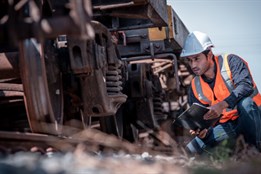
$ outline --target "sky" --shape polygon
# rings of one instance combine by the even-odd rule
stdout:
[[[259,89],[259,93],[261,90],[261,0],[167,0],[168,4],[171,5],[174,10],[190,32],[193,31],[200,31],[206,33],[210,38],[215,46],[213,50],[214,54],[231,53],[238,55],[248,62],[253,77]]]

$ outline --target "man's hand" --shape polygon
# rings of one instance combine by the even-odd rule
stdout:
[[[223,110],[227,108],[228,106],[227,102],[226,101],[222,101],[218,103],[209,107],[210,110],[202,117],[207,120],[217,118],[222,114]]]
[[[195,135],[202,139],[203,138],[206,136],[208,130],[206,129],[204,129],[200,131],[200,129],[196,129],[198,130],[190,130],[190,134],[193,135]]]

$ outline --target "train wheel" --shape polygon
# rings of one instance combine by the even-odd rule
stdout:
[[[44,53],[44,50],[51,50],[49,49],[45,49],[42,44],[36,41],[36,39],[26,39],[20,43],[20,55],[21,73],[22,79],[25,95],[25,101],[29,123],[31,128],[32,132],[46,133],[53,134],[61,134],[61,127],[63,120],[63,104],[62,77],[58,67],[58,65],[53,54]]]

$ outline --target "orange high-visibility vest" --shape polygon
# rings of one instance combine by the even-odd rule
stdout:
[[[195,76],[192,81],[191,86],[192,84],[192,90],[196,98],[203,104],[213,105],[227,98],[231,93],[235,87],[233,83],[231,71],[228,64],[228,55],[221,55],[219,56],[215,56],[214,60],[215,60],[217,68],[217,72],[215,81],[215,85],[213,89],[213,90],[210,88],[209,84],[204,81],[201,76]],[[239,117],[238,116],[237,110],[236,108],[232,109],[227,108],[223,110],[222,115],[219,121],[221,123],[223,123],[229,120],[234,120]],[[254,90],[251,96],[255,102],[260,108],[261,104],[261,96],[252,77],[251,76]],[[247,66],[249,70],[249,68],[246,62],[244,60],[244,62]]]

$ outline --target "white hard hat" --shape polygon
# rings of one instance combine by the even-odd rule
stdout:
[[[181,53],[180,57],[185,57],[198,54],[204,51],[209,49],[214,46],[209,37],[204,33],[197,31],[192,31],[187,37],[183,48]]]

